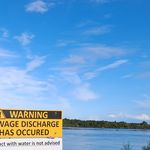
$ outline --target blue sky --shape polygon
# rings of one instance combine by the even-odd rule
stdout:
[[[0,5],[0,85],[0,106],[4,108],[55,109],[60,109],[64,111],[64,117],[71,118],[87,119],[127,121],[132,122],[140,122],[144,120],[150,122],[150,44],[150,0],[55,0],[23,0],[19,1],[1,0]]]

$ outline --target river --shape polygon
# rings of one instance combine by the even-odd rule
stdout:
[[[121,150],[121,149],[125,144],[130,143],[131,147],[132,145],[132,150],[142,150],[142,147],[146,145],[150,140],[150,130],[146,130],[130,129],[104,129],[86,128],[68,128],[63,130],[63,150]]]

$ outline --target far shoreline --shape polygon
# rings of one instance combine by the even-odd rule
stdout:
[[[137,128],[139,129],[131,128],[105,128],[91,127],[63,127],[63,130],[108,130],[106,129],[111,130],[116,130],[114,131],[124,130],[137,131],[150,131],[150,129],[141,129]]]
[[[129,123],[122,121],[119,122],[115,121],[107,121],[101,120],[103,121],[87,120],[71,119],[64,118],[63,121],[63,128],[69,129],[73,128],[76,129],[74,128],[80,129],[78,128],[83,128],[87,129],[85,128],[101,129],[132,129],[134,130],[139,129],[146,130],[150,130],[150,124],[149,124],[145,121],[140,122],[142,123]]]

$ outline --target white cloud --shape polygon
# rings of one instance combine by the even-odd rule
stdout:
[[[131,116],[131,118],[132,118],[135,119],[133,118],[140,120],[145,120],[149,121],[150,120],[150,116],[146,114],[142,114],[135,116]]]
[[[13,37],[21,43],[19,44],[23,44],[21,45],[25,46],[31,43],[32,40],[35,36],[32,34],[30,34],[25,32],[20,35],[18,36]]]
[[[62,62],[64,62],[70,64],[85,64],[85,58],[83,56],[75,55],[71,55]]]
[[[43,63],[44,65],[45,59],[45,57],[39,57],[37,56],[31,60],[32,61],[28,63],[27,66],[26,71],[32,71],[37,68],[41,66]]]
[[[1,85],[0,87],[1,91],[3,89],[9,89],[13,88],[16,91],[22,91],[31,93],[38,92],[44,90],[45,90],[44,86],[46,83],[42,81],[38,80],[36,80],[31,76],[28,74],[27,74],[25,70],[23,70],[13,67],[0,67],[0,73],[2,74],[3,71],[3,75],[1,75],[0,80]]]
[[[90,89],[89,84],[84,84],[77,86],[73,93],[74,97],[78,100],[81,100],[86,101],[95,100],[97,97],[97,95]]]
[[[79,73],[79,68],[77,67],[69,66],[71,67],[66,67],[62,66],[64,67],[52,68],[50,68],[50,71],[54,72],[52,73],[56,72],[58,77],[56,78],[59,79],[65,82],[66,84],[66,81],[70,84],[74,86],[78,85],[82,82],[80,77],[78,73]]]
[[[63,66],[59,67],[50,68],[50,71],[57,72],[59,72],[60,75],[60,73],[63,74],[67,74],[74,73],[78,73],[79,71],[79,67],[71,66],[68,67],[67,65],[67,67]]]
[[[57,44],[58,47],[63,47],[73,44],[74,44],[78,41],[72,40],[59,40]]]
[[[18,106],[23,107],[30,107],[41,106],[41,103],[46,102],[47,104],[49,100],[53,99],[53,97],[55,97],[54,99],[57,99],[57,90],[55,84],[51,82],[48,78],[44,78],[42,79],[37,76],[39,75],[36,75],[28,71],[35,71],[36,68],[41,66],[45,61],[45,57],[43,56],[38,56],[30,58],[30,61],[25,64],[26,67],[18,67],[14,65],[11,64],[15,61],[9,58],[22,58],[24,57],[19,57],[14,53],[10,51],[2,49],[0,49],[0,59],[4,58],[4,60],[7,58],[9,62],[9,66],[7,63],[5,67],[5,63],[0,65],[0,105],[4,107],[14,107]],[[2,63],[4,62],[3,60]]]
[[[6,50],[2,48],[0,48],[0,58],[13,58],[17,56],[18,55],[16,55],[10,51]]]
[[[122,113],[117,113],[119,114],[110,114],[107,116],[114,119],[118,119],[116,118],[121,119],[126,119],[124,118],[129,119],[141,120],[144,121],[142,120],[149,121],[150,120],[150,116],[146,114],[143,113],[143,114],[134,115]]]
[[[84,74],[84,78],[85,80],[89,80],[95,78],[97,76],[97,72],[93,71],[89,72],[87,72]]]
[[[94,100],[98,98],[98,95],[91,89],[90,84],[91,83],[84,83],[83,79],[81,77],[79,72],[81,71],[77,70],[80,68],[67,67],[65,68],[62,67],[58,68],[52,69],[59,73],[56,75],[58,75],[56,80],[62,80],[60,81],[66,84],[66,89],[68,85],[69,89],[68,90],[68,94],[76,100],[87,101]]]
[[[3,28],[0,28],[0,34],[1,38],[8,38],[9,37],[9,33],[7,29]]]
[[[62,76],[64,80],[75,86],[81,84],[82,80],[81,82],[81,79],[77,73],[73,72],[74,73],[68,72],[64,73],[62,73]]]
[[[76,62],[76,64],[79,59],[79,62],[83,63],[87,63],[96,61],[98,59],[107,59],[116,57],[117,58],[121,58],[119,57],[124,56],[131,53],[132,50],[126,48],[119,47],[115,47],[111,46],[96,44],[86,43],[80,44],[82,43],[77,43],[73,46],[75,46],[75,48],[73,48],[74,53],[73,53],[66,58],[62,60],[67,61],[71,63]],[[131,51],[129,52],[129,50]]]
[[[46,56],[31,56],[29,62],[26,62],[26,67],[24,68],[10,65],[4,66],[0,66],[0,75],[1,73],[0,80],[0,105],[3,107],[12,108],[30,108],[51,109],[62,109],[67,111],[70,112],[72,111],[70,104],[67,98],[66,98],[61,94],[59,93],[59,89],[60,88],[56,87],[56,83],[51,80],[47,77],[41,79],[36,75],[34,73],[29,71],[35,71],[36,68],[41,66],[45,61]],[[4,55],[3,53],[3,57],[7,55],[6,54]]]
[[[127,63],[129,61],[127,60],[118,60],[114,62],[105,66],[98,68],[94,71],[85,73],[84,76],[85,79],[88,80],[93,78],[97,76],[97,74],[103,71],[110,70],[111,69],[115,69],[122,65]]]
[[[52,105],[52,103],[50,107],[53,109],[53,110],[57,108],[57,110],[63,110],[63,117],[67,117],[67,118],[71,116],[72,116],[74,109],[71,105],[70,101],[65,97],[57,96],[57,101],[59,101]]]
[[[80,22],[77,26],[77,28],[81,28],[85,27],[89,25],[93,25],[94,23],[94,22],[90,20],[88,20]]]
[[[26,6],[26,11],[29,12],[44,13],[48,11],[51,6],[52,8],[55,4],[53,2],[49,3],[49,4],[45,2],[42,0],[36,0],[32,2],[27,5]]]
[[[140,107],[145,108],[150,108],[150,98],[149,100],[145,100],[137,101],[137,103]]]
[[[84,35],[93,36],[101,35],[111,32],[111,29],[112,27],[108,25],[104,25],[104,26],[95,27],[87,30],[83,32]]]
[[[121,56],[126,55],[128,52],[128,50],[123,48],[116,47],[112,47],[100,45],[93,45],[89,44],[85,45],[81,46],[82,47],[78,49],[81,50],[82,50],[87,53],[85,54],[88,55],[91,57],[102,58],[106,59],[106,58],[108,59],[109,58]]]
[[[10,67],[0,67],[0,75],[1,73],[0,80],[0,105],[3,106],[11,106],[9,105],[16,106],[34,106],[38,105],[40,106],[42,102],[42,100],[46,101],[49,100],[50,96],[48,94],[50,90],[51,92],[51,98],[54,92],[55,94],[55,85],[48,81],[49,80],[44,80],[38,79],[34,76],[29,74],[25,69],[21,69],[17,67],[12,67],[14,66]]]
[[[100,73],[104,71],[117,68],[122,65],[127,63],[128,61],[129,60],[121,59],[116,61],[112,63],[98,68],[93,71],[90,72],[90,70],[94,65],[97,59],[108,59],[113,57],[117,57],[117,58],[126,54],[126,49],[106,46],[89,44],[81,44],[83,45],[79,45],[78,44],[79,48],[74,49],[74,53],[71,55],[62,60],[60,66],[52,68],[50,68],[51,73],[52,73],[56,76],[57,76],[56,80],[61,83],[65,84],[66,88],[68,88],[67,94],[71,95],[77,100],[81,100],[85,101],[94,100],[98,98],[99,96],[92,88],[91,90],[91,86],[90,82],[87,82],[87,80],[91,79],[98,75]]]
[[[125,79],[131,78],[135,75],[132,74],[126,74],[124,75],[120,78]]]
[[[118,60],[114,62],[114,63],[107,65],[103,67],[98,68],[97,71],[99,72],[111,69],[114,69],[120,66],[121,65],[125,64],[129,61],[127,60]]]
[[[149,109],[150,107],[150,96],[145,94],[144,94],[142,99],[134,102],[140,107],[144,109]]]
[[[124,49],[119,48],[107,47],[101,47],[97,46],[99,47],[90,47],[86,50],[89,51],[90,51],[101,57],[108,58],[115,56],[119,56],[124,55],[125,51],[124,53]]]

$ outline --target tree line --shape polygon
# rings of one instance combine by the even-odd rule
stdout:
[[[150,129],[150,124],[149,124],[145,121],[144,121],[140,123],[132,123],[122,122],[124,121],[119,122],[113,121],[115,122],[105,121],[100,121],[90,120],[86,120],[70,119],[64,118],[63,121],[63,126],[66,127],[78,127],[93,128],[119,128],[134,129]]]

